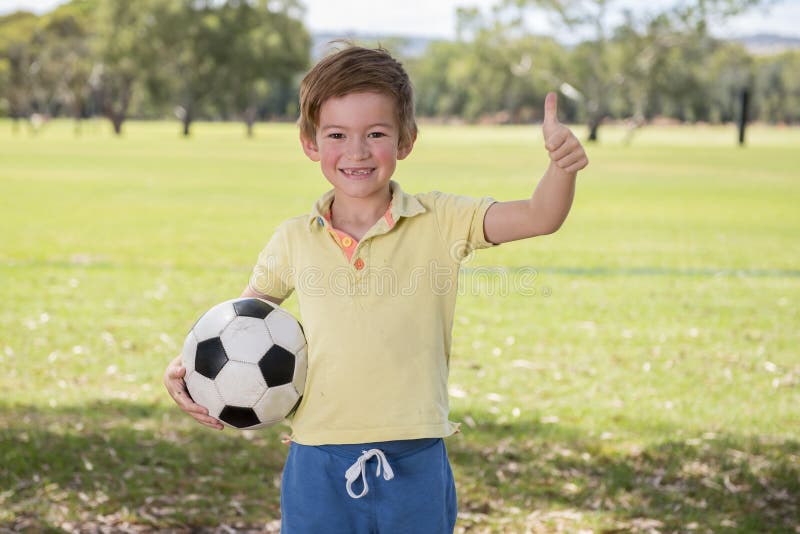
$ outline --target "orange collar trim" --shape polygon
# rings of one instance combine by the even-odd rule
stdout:
[[[326,228],[333,239],[346,255],[348,262],[350,262],[357,246],[359,242],[355,237],[344,231],[333,227],[330,213],[326,213],[323,217],[327,223]],[[389,226],[389,229],[393,228],[395,223],[391,214],[391,203],[383,216]]]

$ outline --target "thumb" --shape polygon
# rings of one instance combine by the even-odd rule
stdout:
[[[549,92],[546,97],[545,101],[544,118],[544,123],[552,125],[558,123],[557,107],[557,103],[558,99],[557,94],[553,92]]]

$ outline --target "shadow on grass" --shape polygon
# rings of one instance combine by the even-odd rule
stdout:
[[[587,436],[581,429],[519,420],[507,425],[480,422],[447,442],[458,485],[460,508],[459,528],[466,531],[510,532],[593,529],[600,532],[673,531],[794,532],[800,512],[800,444],[795,441],[777,442],[728,434],[707,435],[693,439],[669,439],[637,448]],[[200,426],[166,405],[114,401],[45,410],[25,405],[0,405],[0,524],[15,530],[57,530],[90,525],[122,528],[125,524],[165,528],[216,526],[270,531],[279,517],[279,480],[287,449],[279,440],[286,427],[247,432],[217,432]],[[471,416],[489,421],[489,414]]]
[[[478,424],[450,443],[448,447],[457,478],[462,482],[459,497],[463,524],[495,523],[497,531],[509,532],[530,531],[577,531],[587,524],[601,532],[800,532],[800,443],[793,440],[776,440],[717,433],[706,433],[695,438],[666,439],[643,446],[624,445],[605,439],[588,437],[585,431],[566,426],[528,422],[509,424]],[[660,434],[673,437],[677,430],[663,428]]]
[[[279,440],[286,427],[244,432],[227,430],[220,432],[202,427],[175,409],[167,409],[162,405],[113,401],[45,410],[29,406],[0,406],[0,525],[10,525],[12,529],[39,532],[44,529],[96,526],[120,527],[126,523],[160,528],[225,524],[236,529],[251,527],[260,530],[280,516],[279,480],[287,448]]]

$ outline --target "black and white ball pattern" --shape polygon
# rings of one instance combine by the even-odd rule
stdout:
[[[202,315],[187,336],[182,352],[183,365],[186,369],[185,382],[193,401],[209,410],[209,414],[227,425],[240,429],[265,427],[279,422],[291,414],[299,404],[304,390],[307,368],[307,345],[300,323],[289,313],[272,303],[254,298],[239,298],[218,304]]]

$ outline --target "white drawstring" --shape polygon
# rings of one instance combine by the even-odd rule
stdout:
[[[378,456],[378,464],[376,472],[376,476],[380,476],[381,472],[381,465],[383,465],[383,478],[388,481],[394,478],[394,474],[383,452],[378,449],[371,449],[367,451],[362,451],[363,454],[358,458],[356,462],[347,469],[345,476],[347,481],[346,488],[348,493],[352,498],[357,499],[362,497],[367,494],[368,490],[367,478],[365,472],[365,463],[374,456]],[[352,491],[351,486],[360,476],[363,480],[363,489],[361,493],[357,495]]]

